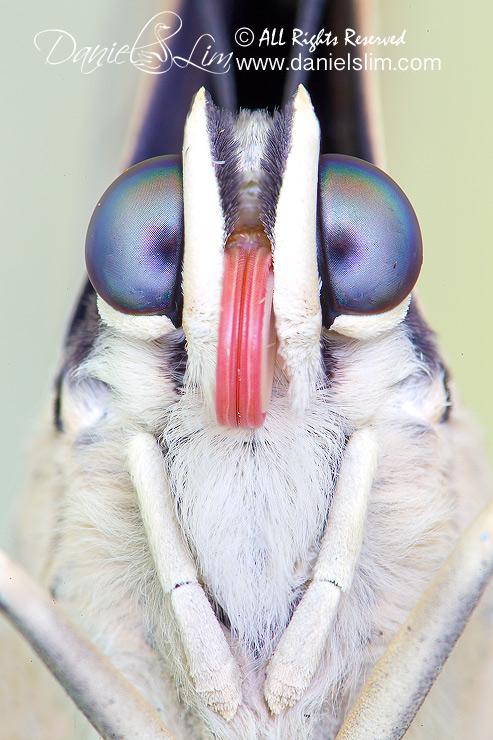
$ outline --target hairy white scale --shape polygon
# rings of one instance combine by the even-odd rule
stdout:
[[[260,111],[250,112],[244,111],[239,114],[234,126],[235,136],[238,146],[239,168],[241,175],[241,182],[239,195],[240,199],[240,206],[239,221],[236,228],[247,226],[257,228],[261,225],[259,218],[259,205],[261,162],[263,153],[267,142],[269,133],[272,129],[272,120],[267,114]]]
[[[272,120],[269,115],[261,111],[241,111],[235,123],[235,132],[239,147],[239,165],[241,173],[245,173],[244,178],[247,182],[252,176],[257,178],[261,168],[261,159],[269,133],[272,128]]]
[[[269,625],[285,626],[297,588],[306,580],[313,547],[321,535],[344,442],[344,425],[334,412],[320,415],[315,406],[307,411],[304,425],[300,425],[298,415],[292,412],[285,397],[273,400],[264,427],[257,431],[226,430],[211,424],[196,410],[200,403],[191,391],[173,408],[162,434],[168,451],[166,456],[171,485],[175,495],[181,523],[196,555],[202,577],[228,615],[234,629],[241,638],[260,646],[269,634]]]
[[[440,462],[441,443],[427,423],[427,438],[413,438],[413,419],[407,431],[402,420],[401,401],[414,396],[410,374],[420,367],[400,326],[395,331],[369,342],[335,341],[331,345],[343,373],[327,388],[321,388],[302,419],[291,412],[286,385],[281,372],[259,445],[263,466],[253,469],[247,443],[255,433],[217,428],[190,390],[178,399],[159,373],[165,362],[162,343],[137,340],[128,344],[119,365],[107,360],[121,354],[124,338],[109,333],[90,366],[92,374],[110,383],[114,391],[107,416],[106,443],[80,450],[78,469],[72,475],[74,496],[69,496],[68,517],[74,529],[73,551],[81,550],[80,563],[88,562],[88,554],[103,548],[111,563],[97,576],[105,602],[96,609],[111,614],[115,604],[122,604],[122,584],[141,584],[149,596],[149,558],[143,557],[146,539],[135,516],[129,518],[133,497],[132,488],[118,472],[124,467],[120,426],[128,426],[129,414],[151,426],[174,450],[166,458],[173,495],[182,497],[178,513],[205,586],[225,608],[237,631],[253,641],[267,620],[288,620],[293,597],[290,586],[302,584],[313,562],[327,504],[330,481],[338,466],[346,435],[361,414],[371,421],[382,455],[372,493],[363,548],[350,593],[341,600],[338,617],[311,687],[292,709],[288,709],[279,735],[265,712],[265,738],[281,738],[290,726],[302,738],[303,713],[315,712],[320,700],[348,672],[357,676],[361,662],[370,661],[374,651],[363,651],[359,635],[371,635],[373,623],[387,634],[406,616],[429,573],[443,558],[443,538],[431,534],[447,528],[449,505],[442,471],[449,459]],[[262,671],[257,673],[258,660],[231,644],[247,679],[245,705],[259,711]],[[248,709],[242,708],[226,729],[215,712],[207,713],[209,726],[219,728],[225,738],[257,738],[253,731],[243,735]],[[74,575],[77,587],[71,596],[81,605],[81,592],[94,593],[94,572],[79,564]],[[369,375],[368,367],[377,354],[384,358],[390,350],[398,360],[389,371]],[[162,599],[156,591],[147,604],[143,623],[158,625]],[[250,485],[263,493],[259,501],[250,502],[237,478],[238,466]],[[260,546],[269,553],[263,583],[252,565]],[[92,455],[107,460],[104,480],[90,470]],[[135,585],[123,601],[138,619]],[[429,486],[444,492],[429,501],[426,492]],[[358,372],[366,393],[354,393]],[[299,443],[303,444],[303,462],[293,456]],[[251,541],[252,517],[256,517],[257,540]],[[92,522],[82,538],[78,522]],[[385,601],[377,605],[374,594],[385,591]],[[288,494],[294,482],[298,500]],[[133,373],[122,372],[131,359]],[[106,628],[100,644],[109,644]],[[119,652],[118,640],[112,638],[115,652]],[[423,472],[415,479],[418,461]],[[402,599],[402,583],[406,583],[406,596]],[[133,677],[135,665],[126,667]],[[72,590],[65,584],[67,598]]]

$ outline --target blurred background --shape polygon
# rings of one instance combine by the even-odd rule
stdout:
[[[77,39],[79,47],[131,43],[155,10],[154,0],[138,2],[46,0],[29,6],[9,0],[2,5],[1,79],[2,89],[2,166],[1,181],[2,266],[1,461],[0,541],[10,547],[7,524],[27,467],[28,443],[47,400],[65,327],[84,275],[83,250],[86,227],[97,199],[122,168],[122,152],[136,88],[144,75],[130,65],[106,64],[90,74],[82,74],[80,64],[46,65],[32,38],[42,29],[66,29]],[[471,0],[466,6],[458,0],[378,0],[374,33],[400,35],[406,28],[406,46],[389,49],[392,58],[440,58],[441,71],[391,72],[379,74],[388,171],[411,199],[421,224],[425,248],[425,262],[418,287],[426,315],[436,332],[465,404],[482,423],[490,456],[493,451],[493,401],[490,386],[491,341],[490,306],[493,282],[493,255],[490,229],[493,155],[492,134],[493,5],[484,0]],[[387,51],[372,51],[386,57]]]

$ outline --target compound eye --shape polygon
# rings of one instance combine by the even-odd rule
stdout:
[[[342,155],[323,155],[320,159],[319,192],[319,266],[322,282],[321,298],[324,324],[328,329],[336,314],[374,314],[390,310],[402,302],[411,291],[418,277],[422,262],[422,243],[419,225],[412,206],[403,192],[390,177],[373,165],[359,159]]]
[[[181,158],[176,156],[161,156],[144,161],[126,170],[104,193],[91,218],[86,239],[86,264],[89,277],[96,291],[107,303],[120,312],[141,315],[167,315],[177,327],[181,319],[181,275],[183,244],[183,206]]]

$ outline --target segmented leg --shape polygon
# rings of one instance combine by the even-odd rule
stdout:
[[[193,683],[202,700],[228,720],[233,717],[241,700],[241,686],[239,669],[211,606],[198,580],[196,568],[184,541],[174,512],[161,450],[153,436],[147,433],[139,433],[132,438],[128,451],[129,470],[135,487],[150,549],[164,594],[169,594],[179,628]]]
[[[276,714],[295,703],[309,686],[322,655],[333,622],[336,615],[341,593],[349,590],[360,551],[369,497],[377,462],[377,446],[370,432],[362,430],[354,433],[347,444],[340,470],[319,555],[314,570],[312,581],[296,610],[269,663],[264,691],[269,708]]]

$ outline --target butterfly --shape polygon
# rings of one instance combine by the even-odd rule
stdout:
[[[361,22],[358,4],[305,2],[294,8],[274,3],[257,16],[247,4],[186,3],[155,18],[156,39],[138,55],[138,66],[157,74],[130,164],[98,201],[86,236],[87,281],[71,322],[54,391],[53,420],[39,442],[29,517],[39,533],[34,546],[27,532],[23,558],[36,577],[118,671],[116,675],[97,657],[86,667],[90,646],[71,650],[69,632],[53,626],[41,648],[53,665],[49,646],[61,633],[92,691],[90,700],[70,687],[75,667],[57,673],[104,736],[166,733],[161,719],[177,739],[402,737],[427,692],[487,580],[491,527],[484,517],[467,535],[444,570],[439,570],[459,536],[487,500],[487,489],[470,454],[469,429],[455,405],[449,375],[412,291],[421,268],[422,246],[417,216],[403,191],[378,166],[380,148],[369,84],[350,53],[344,73],[330,68],[332,48],[324,44],[287,55],[282,45],[263,46],[260,69],[227,69],[237,30],[258,39],[268,14],[271,27],[302,29],[310,40],[321,26],[340,36]],[[487,720],[473,705],[487,665],[481,650],[488,627],[488,609],[477,614],[408,732],[409,738],[462,737]],[[33,707],[36,734],[64,738],[77,720],[54,694],[56,729]],[[139,694],[118,687],[111,722],[106,717],[108,694],[123,676]],[[458,562],[470,565],[474,577],[461,573],[449,587]],[[77,738],[94,737],[93,729],[80,723]],[[365,680],[380,657],[383,661],[364,689]],[[27,674],[19,693],[35,685]],[[438,572],[437,582],[428,596],[422,595]]]

